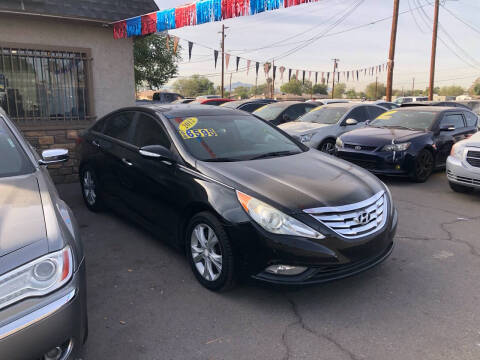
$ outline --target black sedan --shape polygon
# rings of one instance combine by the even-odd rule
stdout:
[[[391,253],[398,217],[388,188],[374,176],[348,163],[304,146],[275,127],[245,112],[211,106],[170,105],[126,108],[107,115],[82,136],[80,174],[84,199],[89,210],[98,211],[106,206],[125,215],[161,237],[184,249],[196,277],[201,284],[212,290],[221,290],[232,286],[238,275],[242,274],[273,283],[294,284],[323,282],[356,274],[381,262]]]
[[[272,99],[250,99],[248,100],[238,100],[225,103],[221,105],[220,106],[228,108],[242,110],[251,113],[259,108],[269,104],[277,102],[276,100]]]
[[[317,107],[315,103],[309,103],[294,101],[284,101],[270,104],[262,107],[253,112],[254,115],[259,117],[262,119],[267,121],[273,125],[278,125],[295,120],[306,113]]]
[[[367,169],[377,174],[409,176],[412,180],[419,182],[426,181],[435,168],[444,167],[448,156],[454,143],[467,137],[477,131],[478,117],[472,112],[462,108],[436,107],[421,107],[401,108],[387,112],[381,115],[367,127],[346,133],[337,139],[336,155]]]

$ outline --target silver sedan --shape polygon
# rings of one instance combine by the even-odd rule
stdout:
[[[76,358],[87,336],[86,289],[84,254],[76,223],[71,210],[59,197],[46,168],[48,164],[66,161],[68,157],[68,150],[45,150],[41,158],[31,149],[0,107],[0,359],[16,360],[27,359],[63,360]]]
[[[450,155],[447,160],[447,175],[450,186],[455,192],[470,192],[475,189],[480,189],[480,133],[475,133],[471,138],[457,142],[453,147]]]

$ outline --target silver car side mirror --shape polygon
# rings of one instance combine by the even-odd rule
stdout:
[[[350,118],[346,120],[345,124],[348,125],[354,125],[358,124],[358,121],[352,118]]]
[[[65,162],[69,159],[69,151],[66,149],[47,149],[49,150],[44,150],[42,153],[42,158],[39,162],[40,165],[47,165]]]

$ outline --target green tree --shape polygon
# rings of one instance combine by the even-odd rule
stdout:
[[[347,90],[345,93],[346,98],[350,99],[354,99],[358,96],[355,90],[356,89],[350,88],[352,89]]]
[[[474,95],[480,95],[480,82],[476,84],[473,87],[473,91]]]
[[[215,89],[214,84],[208,78],[198,75],[193,75],[192,77],[186,78],[176,80],[173,85],[173,89],[177,92],[181,94],[186,97],[195,97],[200,95],[215,94]]]
[[[313,86],[313,90],[312,88],[314,94],[318,94],[327,95],[328,93],[328,85],[326,84],[317,84]]]
[[[453,85],[451,86],[444,86],[440,88],[438,94],[444,96],[457,96],[461,95],[465,93],[465,89],[460,86]]]
[[[134,65],[135,83],[137,87],[145,83],[151,89],[157,89],[164,84],[176,74],[178,70],[178,62],[180,58],[180,48],[178,48],[176,54],[173,51],[173,40],[171,40],[169,50],[165,46],[167,39],[166,35],[160,34],[152,34],[147,36],[136,37],[134,41]]]
[[[250,96],[261,95],[269,96],[268,88],[268,85],[265,83],[260,85],[252,87],[250,90]]]
[[[304,84],[299,80],[297,80],[295,76],[292,76],[289,82],[285,83],[286,84],[281,85],[280,89],[283,93],[299,95],[300,96],[302,95],[304,88]]]
[[[249,97],[250,89],[251,88],[243,86],[239,86],[235,88],[233,92],[236,96],[238,96],[242,99],[246,99]]]
[[[337,83],[339,84],[335,84],[335,86],[333,96],[335,98],[342,98],[344,93],[345,93],[346,89],[346,84],[344,83]]]
[[[365,92],[368,99],[376,100],[382,98],[386,93],[386,89],[384,84],[380,83],[376,84],[374,81],[366,86]]]

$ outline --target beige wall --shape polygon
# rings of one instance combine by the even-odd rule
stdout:
[[[132,39],[113,40],[112,29],[105,28],[97,24],[59,20],[28,16],[21,16],[0,14],[0,43],[16,43],[20,46],[21,44],[85,48],[90,50],[93,59],[92,63],[93,102],[95,114],[98,118],[115,109],[126,106],[133,106],[135,102],[135,94],[133,62]]]

